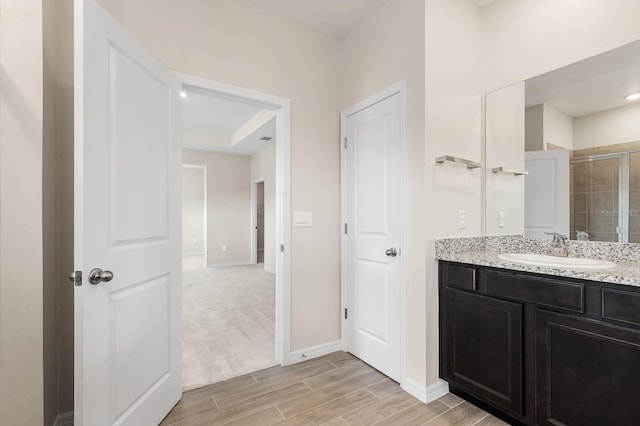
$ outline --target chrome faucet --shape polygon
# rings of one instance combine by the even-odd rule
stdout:
[[[576,230],[576,240],[581,241],[589,241],[589,234],[585,231]]]
[[[568,257],[568,252],[566,243],[567,237],[561,234],[553,232],[545,232],[545,234],[554,236],[553,237],[552,247],[549,255],[563,257]]]

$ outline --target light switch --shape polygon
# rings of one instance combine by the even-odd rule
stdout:
[[[294,226],[297,227],[312,227],[313,221],[312,216],[312,212],[297,211],[293,213]]]
[[[505,212],[503,211],[499,211],[498,225],[500,228],[504,228],[505,226]]]
[[[459,210],[458,213],[458,228],[461,229],[466,229],[466,217],[467,211],[465,210]]]

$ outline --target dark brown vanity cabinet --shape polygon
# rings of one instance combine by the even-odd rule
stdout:
[[[440,261],[440,374],[453,391],[461,391],[493,407],[518,422],[543,425],[640,425],[640,288],[504,270]]]
[[[540,310],[536,310],[535,372],[536,394],[536,418],[539,425],[640,425],[640,331],[616,326],[599,321]]]
[[[447,334],[446,345],[445,377],[452,379],[459,386],[473,394],[515,414],[522,414],[522,305],[446,287],[445,292]]]

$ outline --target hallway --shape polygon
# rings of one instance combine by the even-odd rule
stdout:
[[[183,390],[194,389],[276,365],[274,336],[275,302],[275,275],[263,270],[263,264],[221,268],[205,268],[203,256],[185,256],[183,260],[183,349]]]

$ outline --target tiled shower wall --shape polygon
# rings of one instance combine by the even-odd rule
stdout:
[[[570,239],[576,239],[576,231],[587,231],[590,241],[605,241],[614,242],[618,241],[618,235],[616,231],[618,224],[619,164],[619,160],[617,158],[575,163],[570,164]],[[640,211],[640,156],[637,160],[637,204]],[[640,220],[636,225],[639,239],[640,237]]]

